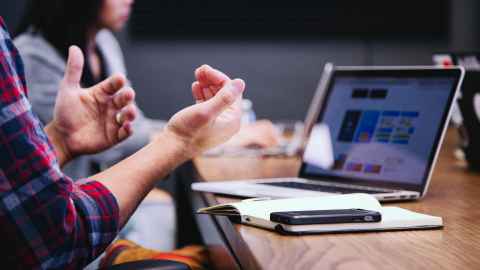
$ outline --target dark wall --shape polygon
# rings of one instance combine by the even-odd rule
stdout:
[[[131,40],[125,33],[121,35],[131,78],[139,92],[138,101],[149,116],[167,118],[176,111],[191,102],[189,87],[192,81],[194,68],[202,64],[207,63],[220,68],[232,76],[245,78],[247,85],[246,97],[252,100],[258,116],[277,120],[288,119],[303,119],[319,78],[324,63],[330,61],[340,65],[430,65],[432,52],[443,51],[451,48],[456,50],[480,48],[480,40],[479,0],[452,0],[451,5],[450,30],[443,41],[428,35],[421,37],[396,39],[392,38],[380,40],[359,38],[351,39],[333,39],[328,37],[314,41],[296,40],[230,40],[164,40],[151,41]]]
[[[451,12],[453,20],[451,21],[450,38],[450,47],[455,50],[480,50],[480,1],[476,0],[453,0],[451,4]]]
[[[14,27],[19,23],[20,17],[25,7],[26,0],[0,0],[0,16],[2,16],[5,21],[11,32],[14,31]]]
[[[232,76],[244,78],[247,83],[246,97],[254,101],[254,108],[259,117],[266,117],[276,119],[303,119],[317,84],[324,63],[330,61],[340,65],[365,65],[369,64],[392,65],[431,64],[431,51],[444,50],[445,44],[422,42],[388,41],[382,42],[369,42],[354,40],[329,40],[305,42],[285,41],[212,41],[191,41],[125,42],[127,49],[125,53],[130,70],[130,77],[139,91],[138,102],[145,108],[162,108],[146,111],[149,115],[165,118],[191,102],[189,87],[193,79],[193,71],[197,66],[206,63],[219,68]]]
[[[316,38],[328,35],[337,37],[344,36],[378,37],[395,36],[401,35],[408,36],[428,34],[432,36],[442,36],[447,33],[450,16],[449,8],[450,0],[408,0],[396,1],[374,0],[363,1],[347,0],[325,0],[321,1],[301,0],[232,0],[227,2],[223,0],[144,0],[136,2],[131,23],[133,34],[137,36],[146,36],[159,38],[194,36],[208,36],[225,38],[252,37],[259,38],[281,36]]]
[[[380,40],[369,38],[328,38],[311,41],[290,39],[260,40],[231,40],[185,39],[143,40],[133,39],[124,31],[118,35],[124,50],[130,77],[137,91],[137,99],[140,106],[148,116],[167,119],[179,109],[191,103],[190,86],[193,79],[193,70],[201,64],[208,63],[223,70],[232,76],[244,78],[247,83],[247,95],[254,103],[254,107],[259,117],[265,117],[277,120],[288,119],[302,119],[306,111],[314,91],[324,63],[330,61],[340,65],[431,65],[431,54],[436,51],[451,49],[480,49],[480,37],[479,0],[451,0],[451,21],[450,30],[445,40],[439,40],[428,36],[412,38],[392,38]],[[11,27],[17,22],[24,0],[0,0],[1,4],[0,14],[6,18]]]

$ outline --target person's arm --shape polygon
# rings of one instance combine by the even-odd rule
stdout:
[[[245,87],[244,81],[238,80],[217,80],[227,76],[207,66],[202,66],[197,73],[205,73],[206,78],[197,75],[197,79],[211,88],[207,95],[199,94],[204,91],[195,87],[199,82],[195,82],[193,91],[197,104],[189,107],[175,114],[161,133],[156,137],[154,141],[130,157],[107,170],[91,177],[105,185],[115,196],[119,205],[120,225],[124,224],[144,197],[154,186],[156,182],[180,164],[205,150],[223,143],[236,133],[240,127],[241,107],[241,97]]]
[[[158,147],[166,147],[162,168],[167,170],[182,160],[226,140],[239,130],[240,118],[239,98],[244,88],[243,82],[238,80],[229,82],[222,90],[216,86],[209,91],[214,97],[198,98],[198,89],[194,86],[194,95],[199,104],[186,108],[173,117],[165,130],[167,141],[149,146],[130,159],[123,162],[114,168],[94,177],[101,181],[89,180],[82,183],[75,183],[61,172],[55,153],[63,150],[53,148],[38,119],[32,112],[26,96],[26,85],[20,57],[12,44],[0,17],[0,137],[4,138],[0,143],[2,154],[0,160],[0,183],[2,187],[0,205],[0,232],[4,238],[0,245],[5,254],[4,267],[25,269],[40,268],[81,268],[102,252],[118,233],[119,221],[123,224],[154,181],[160,175],[167,172],[155,169],[158,164],[146,163],[143,174],[138,176],[128,173],[131,169],[144,164],[144,160],[159,154]],[[130,99],[133,90],[115,94],[118,89],[113,79],[85,92],[75,91],[81,73],[81,66],[78,61],[72,65],[71,73],[67,70],[63,87],[58,96],[52,128],[71,154],[66,156],[103,150],[127,137],[131,131],[128,124],[131,120],[129,116],[134,115],[124,103]],[[127,190],[137,184],[141,185],[140,189],[134,189],[137,195]],[[82,60],[78,48],[70,52]],[[122,112],[117,122],[118,109]],[[121,181],[128,181],[129,186],[125,186]]]
[[[3,238],[0,244],[4,259],[2,263],[4,268],[13,269],[54,269],[80,268],[88,263],[101,253],[115,237],[118,231],[118,206],[115,198],[105,186],[96,181],[80,184],[75,184],[61,172],[55,154],[39,120],[31,111],[31,107],[26,97],[27,92],[21,60],[11,41],[0,17],[0,138],[0,183],[1,188],[0,213],[0,233]]]
[[[138,205],[143,199],[154,187],[156,182],[161,179],[178,166],[192,157],[187,150],[185,143],[164,132],[156,137],[157,141],[149,144],[131,156],[108,169],[96,175],[89,177],[105,185],[114,195],[119,206],[119,223],[121,227],[126,223]]]
[[[91,178],[103,183],[116,197],[120,211],[120,224],[123,226],[139,203],[151,189],[156,181],[167,174],[182,162],[207,149],[225,142],[240,129],[241,105],[241,97],[245,87],[244,82],[240,80],[231,80],[224,74],[208,66],[203,66],[196,71],[197,81],[191,86],[197,104],[189,107],[174,115],[162,132],[153,142],[130,157],[111,168]],[[45,131],[53,131],[50,135],[53,139],[60,138],[59,143],[55,143],[60,156],[70,157],[79,154],[102,150],[126,138],[130,134],[128,122],[134,118],[130,109],[132,98],[126,89],[114,94],[120,87],[111,79],[95,87],[81,91],[77,90],[83,64],[80,49],[71,48],[65,78],[61,85],[57,99],[53,121]],[[124,113],[127,122],[116,124],[114,119],[119,110]]]

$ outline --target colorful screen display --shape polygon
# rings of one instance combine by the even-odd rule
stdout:
[[[383,181],[414,185],[421,184],[426,172],[438,133],[443,124],[444,113],[447,108],[455,78],[442,78],[406,78],[339,77],[333,83],[322,117],[319,121],[328,126],[330,130],[335,158],[334,166],[327,170],[313,164],[307,163],[304,170],[307,175],[337,176],[363,180]]]

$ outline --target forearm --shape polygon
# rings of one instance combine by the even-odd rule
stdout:
[[[115,196],[119,206],[120,226],[124,225],[138,205],[154,186],[156,181],[164,177],[177,166],[186,161],[189,157],[185,143],[168,133],[162,132],[155,141],[149,144],[128,158],[120,162],[114,166],[90,178],[98,181],[105,185]]]
[[[101,168],[108,168],[128,157],[139,150],[150,142],[150,127],[145,119],[137,118],[133,124],[133,134],[125,140],[110,148],[95,155],[91,155],[92,161],[93,161],[101,166]]]
[[[51,121],[45,128],[44,130],[54,148],[56,156],[58,160],[60,167],[62,167],[72,159],[74,157],[69,152],[64,140],[56,130]]]

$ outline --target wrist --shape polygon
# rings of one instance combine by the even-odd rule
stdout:
[[[168,147],[171,148],[180,161],[180,163],[184,162],[191,159],[195,156],[195,152],[192,146],[193,144],[187,139],[166,128],[165,127],[162,131],[157,134],[153,141],[156,144],[162,145],[162,148]]]
[[[62,166],[70,160],[73,159],[74,156],[69,149],[67,144],[65,141],[65,136],[59,132],[54,123],[52,122],[45,127],[45,131],[49,139],[53,146],[58,160],[61,166]]]

